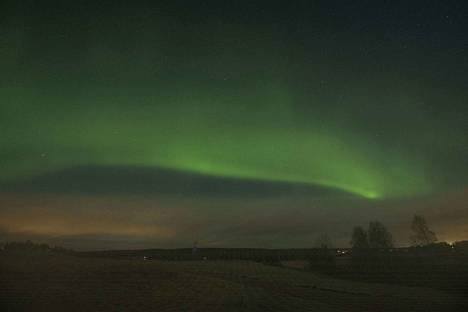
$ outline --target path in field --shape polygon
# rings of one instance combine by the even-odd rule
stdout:
[[[403,311],[455,311],[460,308],[454,297],[445,293],[430,289],[404,287],[346,281],[318,276],[313,273],[264,265],[247,261],[197,261],[175,262],[132,260],[98,259],[57,256],[47,257],[0,257],[0,311],[184,311]]]

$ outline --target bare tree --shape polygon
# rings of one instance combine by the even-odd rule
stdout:
[[[368,236],[367,233],[363,227],[359,226],[358,226],[353,229],[353,230],[351,242],[351,245],[353,249],[359,249],[368,248],[369,246]]]
[[[328,234],[324,233],[322,234],[320,234],[317,238],[317,246],[324,249],[331,248],[333,247],[332,242]]]
[[[418,215],[414,215],[411,226],[413,233],[411,237],[411,241],[413,245],[420,246],[428,245],[436,242],[437,238],[434,232],[430,230],[428,226],[424,217]]]
[[[369,247],[374,248],[389,248],[393,247],[393,239],[391,233],[387,229],[380,221],[374,221],[369,223],[368,235]]]

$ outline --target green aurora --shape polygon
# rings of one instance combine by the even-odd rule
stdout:
[[[407,195],[430,191],[432,186],[425,178],[423,171],[416,162],[402,152],[393,152],[376,139],[356,135],[334,124],[325,124],[312,117],[306,122],[296,123],[291,98],[280,88],[271,88],[252,96],[251,92],[239,97],[200,95],[195,92],[177,96],[150,96],[133,99],[105,97],[105,103],[97,103],[99,99],[91,97],[72,100],[73,104],[59,105],[69,100],[52,96],[38,96],[34,94],[23,98],[23,103],[3,107],[12,116],[8,119],[10,136],[2,137],[2,145],[7,147],[6,151],[21,151],[22,158],[11,157],[4,175],[10,178],[23,178],[53,170],[82,165],[110,165],[162,167],[196,172],[217,176],[248,178],[262,180],[309,183],[339,189],[369,198]],[[56,103],[54,110],[43,111],[41,103]],[[15,91],[24,95],[27,91]],[[115,101],[123,102],[115,106]],[[128,106],[136,108],[128,111]]]
[[[226,177],[308,183],[339,189],[371,199],[408,196],[436,192],[465,185],[467,156],[466,91],[463,78],[467,64],[459,57],[453,57],[458,45],[438,53],[422,53],[423,42],[410,34],[394,34],[398,44],[383,35],[377,26],[361,37],[359,32],[348,32],[337,17],[332,24],[300,14],[315,14],[312,8],[295,11],[294,23],[285,22],[278,26],[275,18],[260,20],[234,12],[222,21],[215,16],[197,19],[198,8],[192,7],[193,15],[173,15],[171,7],[151,10],[147,15],[145,7],[117,5],[102,19],[100,5],[84,4],[76,9],[56,7],[29,9],[11,5],[4,20],[2,42],[6,43],[1,51],[0,120],[0,179],[7,182],[81,165],[161,167]],[[296,21],[303,21],[302,28],[296,28]],[[435,75],[426,75],[429,68]]]

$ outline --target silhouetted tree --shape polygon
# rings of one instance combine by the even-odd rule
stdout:
[[[412,244],[418,246],[422,246],[432,244],[436,242],[437,238],[434,232],[430,230],[427,224],[425,219],[421,216],[417,215],[414,215],[411,226],[413,233],[411,237]]]
[[[316,241],[316,245],[319,249],[314,251],[314,252],[309,259],[309,269],[316,271],[323,273],[330,273],[334,272],[335,268],[335,257],[334,252],[329,248],[332,248],[332,242],[328,234],[324,233],[318,236]]]
[[[316,245],[320,248],[326,249],[328,248],[332,248],[332,242],[329,236],[325,233],[322,234],[321,234],[317,237],[317,241]]]
[[[353,249],[359,249],[368,248],[369,246],[368,236],[366,231],[360,226],[356,226],[353,230],[351,242],[351,245]]]
[[[366,270],[368,266],[369,258],[369,244],[367,232],[363,227],[359,226],[354,227],[352,234],[351,243],[352,250],[351,257],[351,261],[350,263],[351,267],[354,271],[361,272]]]
[[[377,221],[369,222],[368,235],[369,247],[374,248],[389,248],[393,247],[393,239],[391,233],[387,229],[381,222]]]

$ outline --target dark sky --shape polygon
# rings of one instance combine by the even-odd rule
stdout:
[[[314,245],[314,238],[326,231],[338,245],[347,245],[352,227],[380,218],[393,232],[398,244],[407,245],[409,224],[413,213],[423,214],[442,240],[468,239],[468,77],[468,4],[464,1],[425,1],[64,1],[1,1],[0,13],[0,239],[25,238],[57,242],[76,249],[99,248],[181,247],[196,239],[206,246],[303,247]]]

